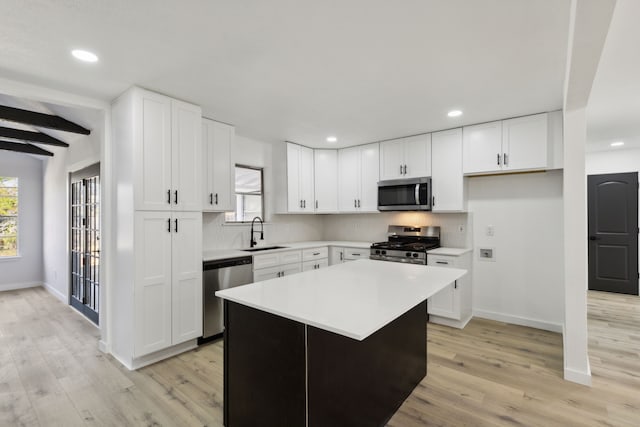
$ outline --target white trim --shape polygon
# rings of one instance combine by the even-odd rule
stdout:
[[[556,323],[507,314],[475,309],[473,311],[473,316],[476,317],[508,323],[517,325],[530,327],[549,331],[553,332],[562,333],[563,329],[563,325],[560,323]]]
[[[592,375],[591,377],[590,366],[587,372],[582,372],[570,369],[571,368],[564,367],[564,379],[572,382],[591,387],[592,383]]]
[[[69,304],[68,297],[53,286],[47,283],[43,283],[42,286],[50,293],[58,299],[65,304]]]
[[[131,370],[135,370],[177,355],[187,351],[192,350],[198,347],[197,342],[197,338],[153,353],[133,359],[120,357],[118,354],[111,352],[112,356],[128,369]]]
[[[98,348],[102,353],[109,354],[110,352],[110,348],[108,344],[108,343],[103,340],[99,340],[98,343]]]
[[[67,166],[67,173],[72,173],[84,169],[88,167],[102,162],[99,156],[91,156],[90,158],[86,158],[71,165]]]
[[[43,285],[42,282],[22,282],[24,283],[6,284],[0,284],[0,291],[9,291],[13,290],[29,288],[41,286]]]

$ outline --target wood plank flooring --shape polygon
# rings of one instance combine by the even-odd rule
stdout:
[[[562,340],[559,334],[474,318],[463,331],[429,324],[428,375],[389,422],[389,426],[640,426],[640,297],[591,292],[589,296],[589,340],[593,387],[585,387],[562,380]],[[0,426],[218,426],[222,424],[222,376],[223,350],[220,341],[131,373],[111,357],[96,350],[99,331],[71,308],[61,303],[41,287],[0,293]]]

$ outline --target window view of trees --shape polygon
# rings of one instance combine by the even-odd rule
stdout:
[[[18,244],[17,240],[18,228],[18,178],[14,177],[6,177],[0,176],[0,257],[18,256]]]

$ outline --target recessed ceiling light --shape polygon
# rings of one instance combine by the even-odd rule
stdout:
[[[326,141],[330,143],[333,143],[337,142],[337,137],[333,136],[330,136],[326,138]]]
[[[617,147],[625,145],[623,141],[616,141],[618,142],[613,142],[609,145],[612,147]]]
[[[85,62],[89,62],[93,63],[98,61],[98,56],[95,54],[89,51],[78,49],[72,50],[72,54],[75,58]]]
[[[453,111],[449,111],[447,115],[449,116],[447,117],[457,117],[462,115],[462,111],[458,110],[451,110]]]

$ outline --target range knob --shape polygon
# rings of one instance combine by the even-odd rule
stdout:
[[[382,255],[386,255],[386,250],[384,250],[380,253],[382,253]]]
[[[379,254],[382,252],[379,250],[375,250],[375,254]]]
[[[417,253],[413,253],[413,257],[416,258],[420,257],[419,256],[419,254]]]
[[[407,252],[405,255],[407,256],[405,257],[411,257],[412,255],[412,253],[411,252]]]

